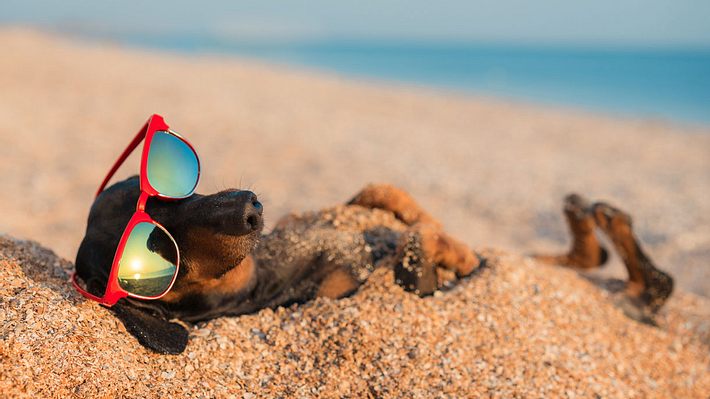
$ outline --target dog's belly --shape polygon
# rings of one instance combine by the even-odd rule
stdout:
[[[262,282],[259,295],[275,306],[294,300],[306,300],[314,297],[324,278],[336,270],[347,272],[358,285],[364,282],[377,267],[393,265],[399,239],[406,226],[398,220],[389,212],[364,208],[359,206],[340,206],[321,211],[288,216],[280,221],[271,233],[265,236],[253,254],[257,262]]]

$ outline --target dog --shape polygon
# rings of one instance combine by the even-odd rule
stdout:
[[[420,207],[408,193],[391,185],[377,184],[365,187],[347,203],[319,211],[288,215],[278,220],[270,234],[262,234],[264,208],[251,191],[227,190],[209,195],[196,194],[178,201],[149,200],[146,211],[172,234],[180,249],[180,269],[173,288],[158,300],[122,299],[110,309],[141,344],[159,353],[180,354],[189,342],[186,324],[227,316],[236,316],[307,301],[317,297],[339,298],[352,295],[378,267],[393,267],[396,282],[407,291],[423,297],[451,285],[482,267],[486,260],[443,230],[441,223]],[[638,306],[657,311],[670,294],[665,273],[659,271],[642,252],[631,231],[630,218],[614,208],[600,204],[588,206],[580,196],[567,198],[565,212],[575,242],[569,254],[554,256],[537,256],[538,261],[582,269],[598,267],[609,257],[592,234],[597,225],[611,236],[629,269],[630,280],[627,291]],[[76,256],[76,272],[90,293],[101,295],[105,289],[114,253],[124,227],[132,215],[140,192],[138,176],[134,176],[111,186],[97,197],[90,210],[86,232]]]
[[[440,223],[422,209],[406,192],[389,185],[372,185],[365,188],[346,204],[317,212],[289,215],[279,220],[269,234],[263,235],[263,206],[251,191],[228,190],[209,195],[195,194],[185,199],[170,202],[150,199],[145,210],[170,232],[179,246],[181,262],[178,275],[171,290],[159,300],[143,300],[124,298],[110,308],[142,345],[160,353],[181,353],[187,345],[188,335],[183,323],[192,323],[224,316],[235,316],[269,308],[304,302],[317,297],[339,298],[352,294],[378,266],[394,265],[396,281],[408,291],[423,296],[472,273],[481,263],[481,259],[469,248],[443,231]],[[77,275],[91,293],[101,295],[106,286],[112,260],[123,229],[132,215],[140,192],[138,176],[134,176],[111,186],[97,197],[90,210],[86,232],[78,251],[75,264]]]

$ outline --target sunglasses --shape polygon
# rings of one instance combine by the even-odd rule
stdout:
[[[198,184],[200,173],[199,159],[193,147],[187,140],[171,130],[160,115],[155,114],[150,117],[110,170],[96,193],[96,198],[100,195],[117,170],[142,141],[144,142],[140,168],[140,194],[135,211],[122,234],[114,256],[105,291],[101,297],[91,294],[78,284],[76,272],[72,273],[71,282],[82,295],[103,305],[112,306],[121,298],[128,297],[151,300],[161,298],[171,289],[177,276],[179,268],[179,250],[175,241],[168,231],[148,215],[145,210],[148,199],[154,197],[164,200],[174,200],[186,198],[193,194]]]

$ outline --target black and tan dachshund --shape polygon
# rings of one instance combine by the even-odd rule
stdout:
[[[176,281],[169,293],[157,300],[122,299],[111,309],[143,345],[162,353],[179,353],[185,349],[188,334],[182,324],[170,321],[176,319],[189,323],[225,316],[233,316],[305,301],[319,296],[337,298],[352,294],[378,266],[395,265],[396,280],[406,289],[425,296],[455,278],[469,275],[479,264],[479,259],[470,248],[443,232],[440,224],[424,211],[404,192],[388,185],[368,186],[347,204],[318,212],[287,216],[279,221],[271,233],[262,236],[263,208],[256,195],[248,191],[228,190],[210,195],[194,195],[186,199],[170,202],[152,199],[147,204],[147,212],[172,234],[180,249],[180,268]],[[139,179],[133,176],[106,189],[95,201],[90,211],[87,230],[76,257],[76,272],[90,292],[100,296],[105,288],[113,256],[123,228],[131,217],[139,194]]]
[[[396,281],[406,290],[424,296],[471,273],[484,261],[467,246],[444,232],[440,223],[421,208],[406,192],[389,185],[372,185],[365,188],[346,204],[316,212],[289,215],[279,220],[269,234],[263,235],[263,207],[253,192],[229,190],[210,195],[194,195],[186,199],[172,202],[151,199],[146,207],[149,214],[172,234],[180,249],[180,270],[174,285],[168,294],[157,300],[122,299],[111,309],[141,344],[161,353],[181,353],[187,345],[188,335],[185,324],[226,316],[234,316],[305,301],[318,297],[338,298],[353,294],[377,267],[393,267]],[[626,215],[604,204],[586,206],[580,198],[568,199],[566,211],[575,241],[569,254],[557,257],[539,257],[543,261],[581,268],[598,267],[607,257],[592,234],[596,225],[609,234],[629,268],[630,279],[627,292],[641,305],[656,311],[670,294],[672,280],[653,266],[641,250],[631,231],[630,221]],[[76,262],[77,274],[90,292],[100,296],[105,288],[113,256],[124,227],[133,213],[139,192],[139,179],[133,177],[109,187],[96,199],[90,211],[86,233],[78,252]]]

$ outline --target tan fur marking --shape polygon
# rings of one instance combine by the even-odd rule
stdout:
[[[238,265],[220,277],[188,283],[178,291],[171,291],[160,299],[166,302],[174,302],[178,301],[187,295],[198,292],[212,292],[224,296],[244,290],[254,277],[255,271],[255,262],[251,256],[248,256]]]
[[[629,278],[626,291],[629,296],[638,297],[646,288],[642,269],[636,254],[636,241],[631,228],[630,221],[630,217],[617,210],[613,217],[612,216],[609,220],[600,207],[595,212],[596,219],[599,226],[612,240],[615,245],[617,252],[626,266]]]
[[[470,248],[466,245],[450,236],[434,226],[423,224],[417,224],[417,228],[421,237],[422,248],[429,260],[444,268],[454,271],[458,277],[462,277],[471,273],[478,265],[478,259]]]
[[[411,226],[417,223],[425,223],[441,228],[441,224],[424,210],[421,207],[409,194],[400,189],[388,184],[372,184],[367,186],[348,203],[351,205],[359,205],[364,207],[381,209],[393,212],[395,216],[406,224]]]
[[[569,267],[574,269],[585,270],[594,269],[600,267],[604,260],[602,256],[603,251],[595,234],[595,230],[596,224],[594,218],[589,212],[589,205],[587,200],[578,195],[574,194],[567,197],[565,201],[564,213],[570,234],[572,235],[572,243],[571,247],[567,253],[559,255],[537,255],[533,257],[541,263],[551,264]]]
[[[329,274],[322,282],[316,295],[319,297],[323,297],[335,299],[345,296],[357,288],[358,284],[355,280],[346,270],[341,269],[337,269]]]

